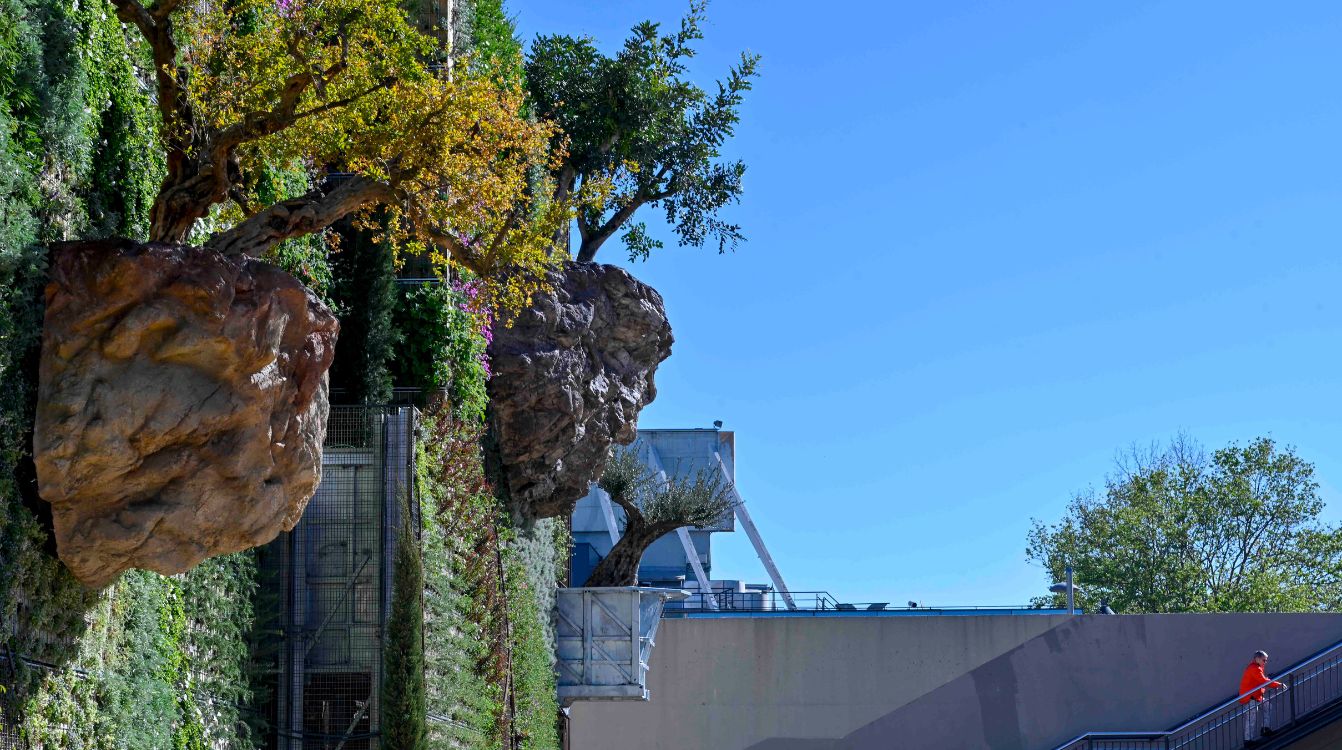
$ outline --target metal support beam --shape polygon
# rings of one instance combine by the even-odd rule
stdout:
[[[613,509],[613,504],[609,494],[599,486],[594,485],[593,489],[598,499],[601,509],[604,521],[608,531],[612,548],[619,541],[620,533]]]
[[[727,471],[719,453],[713,453],[724,480],[728,482],[734,497],[733,507],[737,518],[746,532],[759,558],[788,609],[795,610],[796,604],[753,521],[737,488],[733,479]]]
[[[704,597],[704,605],[716,610],[716,600],[711,598],[713,591],[711,584],[703,568],[696,549],[688,532],[688,527],[679,527],[676,532],[699,584],[700,592]]]

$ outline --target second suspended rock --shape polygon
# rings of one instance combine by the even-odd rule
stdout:
[[[603,470],[611,443],[629,444],[636,437],[638,412],[655,398],[654,374],[658,364],[670,355],[673,337],[660,294],[619,267],[590,263],[567,263],[553,276],[553,289],[538,296],[512,327],[496,329],[490,351],[493,375],[489,383],[490,424],[500,476],[515,510],[523,517],[542,518],[566,514]]]

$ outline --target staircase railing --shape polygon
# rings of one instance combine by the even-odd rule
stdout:
[[[1245,749],[1244,724],[1250,705],[1240,703],[1241,694],[1235,696],[1171,730],[1123,732],[1092,732],[1084,734],[1060,746],[1055,750],[1241,750]],[[1284,730],[1342,701],[1342,641],[1292,667],[1274,678],[1286,686],[1285,690],[1269,690],[1262,710],[1269,711],[1272,730]]]

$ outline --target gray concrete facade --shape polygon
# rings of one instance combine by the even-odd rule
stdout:
[[[739,750],[776,737],[838,738],[1067,620],[1066,616],[875,617],[759,617],[720,619],[668,619],[662,623],[648,673],[651,702],[611,704],[580,702],[573,706],[570,730],[572,750],[690,749]]]
[[[691,619],[666,621],[652,657],[649,704],[575,704],[570,728],[573,750],[711,749],[716,750],[853,750],[942,748],[1000,750],[1050,750],[1084,731],[1166,729],[1235,694],[1241,672],[1256,648],[1272,653],[1272,670],[1280,671],[1342,639],[1342,615],[1312,614],[1131,615],[1127,616],[1040,616]]]

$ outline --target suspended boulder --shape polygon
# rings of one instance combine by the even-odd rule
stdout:
[[[312,293],[290,275],[264,262],[185,246],[114,240],[63,244],[53,248],[43,331],[34,451],[40,497],[51,503],[58,554],[75,575],[89,586],[103,587],[131,566],[169,574],[183,573],[205,558],[257,546],[294,527],[317,486],[328,409],[327,376],[338,331],[337,319]]]

